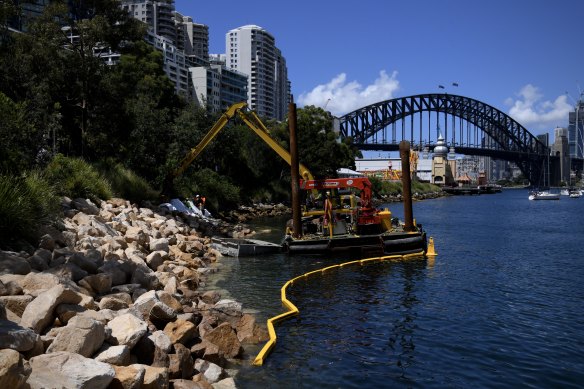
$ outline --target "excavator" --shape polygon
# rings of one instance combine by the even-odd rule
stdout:
[[[302,222],[303,238],[296,240],[287,232],[283,247],[290,253],[325,253],[331,250],[343,249],[386,248],[391,244],[393,252],[419,248],[425,244],[425,234],[420,229],[412,236],[411,232],[405,233],[400,227],[399,221],[392,219],[389,210],[377,211],[371,204],[371,183],[367,177],[316,180],[304,165],[299,164],[300,188],[306,194]],[[165,188],[169,188],[176,177],[180,176],[229,122],[233,118],[237,116],[285,161],[291,165],[291,154],[272,138],[267,128],[253,111],[246,111],[247,103],[241,102],[232,105],[221,116],[200,142],[186,154],[175,169],[169,173],[165,181]],[[333,208],[330,212],[328,227],[324,226],[324,210],[319,202],[323,200],[323,192],[334,192]],[[360,191],[359,196],[351,192],[351,189]]]
[[[226,110],[200,142],[187,153],[183,159],[179,162],[178,167],[169,173],[165,180],[164,189],[165,194],[171,192],[172,184],[173,180],[182,174],[229,122],[236,116],[237,116],[283,159],[289,164],[291,164],[291,157],[290,153],[272,138],[269,131],[257,115],[252,111],[246,111],[247,102],[240,102],[232,105]],[[310,172],[304,165],[300,164],[299,169],[300,176],[306,180],[313,180],[314,178]]]

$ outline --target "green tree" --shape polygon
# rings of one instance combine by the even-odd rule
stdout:
[[[299,159],[311,172],[316,178],[325,178],[336,177],[336,170],[342,167],[354,169],[355,165],[354,160],[356,156],[361,156],[360,152],[356,147],[352,146],[352,139],[348,138],[341,142],[338,139],[338,135],[333,131],[332,126],[333,119],[331,114],[318,107],[312,106],[307,106],[297,110],[297,132]],[[289,134],[286,122],[285,123],[280,126],[280,129],[277,134],[287,145],[289,150]]]

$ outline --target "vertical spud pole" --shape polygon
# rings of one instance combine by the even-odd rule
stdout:
[[[402,140],[399,145],[400,156],[402,168],[402,186],[404,210],[404,224],[405,222],[404,231],[414,231],[415,229],[413,222],[412,198],[411,187],[410,164],[410,144],[408,141]]]
[[[296,104],[292,102],[288,104],[288,119],[290,138],[291,171],[291,184],[293,223],[293,235],[296,239],[302,235],[301,221],[299,186],[299,164],[297,142],[297,125]]]

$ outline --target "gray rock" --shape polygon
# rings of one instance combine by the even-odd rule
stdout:
[[[152,341],[155,346],[159,348],[164,352],[166,353],[170,353],[172,346],[171,340],[170,339],[164,332],[159,330],[160,331],[156,331],[148,336],[148,339]]]
[[[162,251],[168,253],[169,249],[169,243],[168,239],[164,238],[159,238],[161,239],[150,239],[149,245],[150,251]]]
[[[76,198],[71,201],[71,207],[75,208],[76,209],[89,215],[97,215],[99,212],[99,208],[88,199]]]
[[[155,270],[167,260],[168,260],[168,253],[164,251],[152,251],[146,258],[146,262],[150,269]]]
[[[121,261],[106,260],[103,264],[98,270],[102,273],[109,274],[112,280],[112,286],[117,286],[125,284],[127,281],[129,272],[125,272],[123,268]]]
[[[208,382],[212,384],[217,382],[221,380],[221,379],[225,377],[225,373],[223,369],[219,366],[215,364],[201,359],[197,359],[194,364],[195,369],[202,373],[205,378]]]
[[[93,274],[97,273],[98,269],[97,264],[86,258],[84,254],[79,252],[75,252],[67,261],[68,263],[72,263],[78,266],[85,271],[89,273]]]
[[[62,351],[54,353],[41,355],[33,358],[29,361],[32,371],[27,381],[31,389],[62,388],[95,389],[106,389],[116,374],[114,370],[109,364],[90,359],[77,354]]]
[[[149,268],[145,266],[138,266],[132,275],[131,282],[139,284],[146,289],[151,290],[160,288],[160,282],[153,271]]]
[[[30,273],[31,269],[29,262],[25,259],[21,257],[7,253],[7,252],[0,251],[0,274],[26,274]]]
[[[42,257],[38,255],[35,254],[26,259],[30,265],[32,270],[33,269],[39,271],[43,271],[49,268],[49,262],[47,261]]]
[[[51,251],[55,249],[55,242],[54,238],[50,235],[46,234],[41,237],[39,244],[39,248],[45,249]]]
[[[21,326],[8,320],[0,320],[0,349],[3,349],[7,348],[22,352],[31,350],[40,339],[39,335],[32,330]]]

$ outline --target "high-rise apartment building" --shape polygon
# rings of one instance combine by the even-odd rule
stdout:
[[[176,31],[174,19],[175,6],[174,5],[174,0],[161,0],[157,1],[151,0],[121,0],[121,4],[122,8],[127,10],[131,16],[147,24],[152,32],[156,35],[166,38],[172,42],[176,42]]]
[[[559,168],[560,180],[561,180],[567,183],[570,181],[570,165],[569,144],[567,136],[567,129],[558,127],[554,129],[554,143],[551,147],[552,154],[558,157],[560,165]]]
[[[574,158],[584,158],[584,102],[581,98],[576,105],[574,111],[569,113],[568,137],[570,156]]]
[[[286,118],[287,105],[290,100],[290,86],[287,75],[286,62],[280,51],[275,45],[275,38],[268,32],[257,25],[247,25],[229,31],[226,35],[226,66],[248,75],[248,106],[260,116],[282,120]]]
[[[176,45],[179,50],[183,50],[186,55],[194,55],[205,60],[209,60],[209,27],[206,25],[194,22],[190,16],[184,16],[176,11],[174,14],[174,19],[176,27]]]

